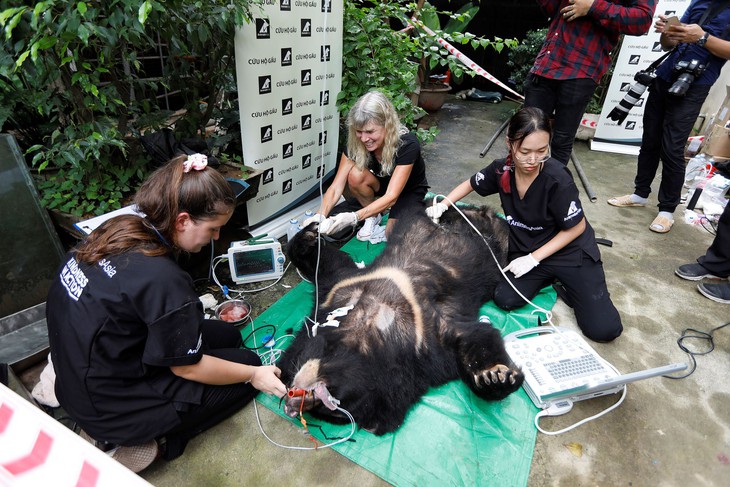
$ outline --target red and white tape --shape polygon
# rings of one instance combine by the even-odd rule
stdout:
[[[150,484],[90,444],[5,386],[0,384],[0,487],[34,487],[45,485],[79,487],[132,486],[152,486]]]
[[[415,18],[411,18],[412,22],[431,36],[436,38],[438,43],[444,47],[449,53],[453,55],[463,64],[474,71],[481,76],[503,88],[513,94],[521,100],[524,100],[524,96],[518,93],[500,81],[468,57],[461,52],[448,42],[422,23],[421,21]]]

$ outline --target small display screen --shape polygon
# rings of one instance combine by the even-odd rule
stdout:
[[[234,263],[237,276],[243,276],[264,273],[269,273],[275,270],[272,250],[268,248],[264,249],[234,253]]]

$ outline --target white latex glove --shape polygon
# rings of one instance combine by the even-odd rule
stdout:
[[[448,207],[445,203],[439,202],[434,205],[429,205],[426,209],[426,213],[428,217],[432,219],[434,223],[438,223],[439,219],[444,212],[447,211]]]
[[[317,223],[321,223],[325,218],[322,214],[318,213],[317,213],[311,217],[303,221],[302,228],[306,227],[310,224],[315,222]]]
[[[356,213],[352,212],[348,212],[346,213],[340,213],[332,217],[327,218],[320,223],[319,229],[321,234],[326,235],[331,235],[349,227],[353,227],[357,224],[358,220]]]
[[[539,264],[537,260],[532,257],[532,253],[524,256],[517,258],[510,262],[503,270],[512,272],[517,279],[527,273]]]

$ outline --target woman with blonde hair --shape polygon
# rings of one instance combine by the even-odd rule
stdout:
[[[418,139],[401,124],[397,112],[388,98],[381,92],[371,91],[358,99],[349,112],[347,119],[348,130],[347,153],[342,155],[334,180],[324,195],[319,212],[305,222],[305,226],[314,221],[320,222],[320,232],[325,235],[333,234],[364,221],[357,235],[359,241],[382,242],[390,232],[395,221],[412,206],[422,205],[428,189],[424,162],[422,158]],[[362,208],[354,212],[340,213],[332,217],[327,217],[343,194],[347,187]],[[387,226],[384,230],[379,225],[385,211],[389,211]]]

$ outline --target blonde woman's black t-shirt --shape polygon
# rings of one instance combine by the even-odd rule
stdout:
[[[425,164],[421,154],[421,149],[420,144],[415,134],[411,133],[406,133],[400,137],[401,144],[398,149],[395,158],[393,169],[400,165],[413,165],[412,169],[403,191],[408,192],[420,187],[428,187],[426,176]],[[391,175],[385,174],[381,174],[382,169],[381,165],[376,159],[371,151],[368,165],[368,169],[381,181],[381,193],[384,193],[386,188],[382,186],[390,183]]]
[[[571,174],[565,166],[554,159],[545,162],[542,169],[530,186],[521,200],[517,191],[514,174],[510,174],[510,193],[505,193],[499,183],[505,160],[500,158],[471,177],[470,182],[473,189],[482,196],[498,193],[505,216],[510,226],[509,260],[533,252],[548,242],[561,230],[567,230],[578,224],[585,217],[579,197],[579,193]],[[594,231],[586,219],[586,227],[583,233],[563,248],[543,261],[554,265],[579,266],[585,253],[595,261],[600,260],[600,253],[596,244]]]
[[[72,253],[67,254],[51,286],[47,302],[47,320],[52,357],[56,374],[56,393],[60,403],[73,419],[96,440],[132,444],[153,439],[179,424],[177,412],[201,401],[204,385],[176,377],[169,367],[196,364],[201,358],[203,310],[190,277],[169,257],[148,257],[138,253],[129,253],[104,259],[95,265],[79,264]]]

